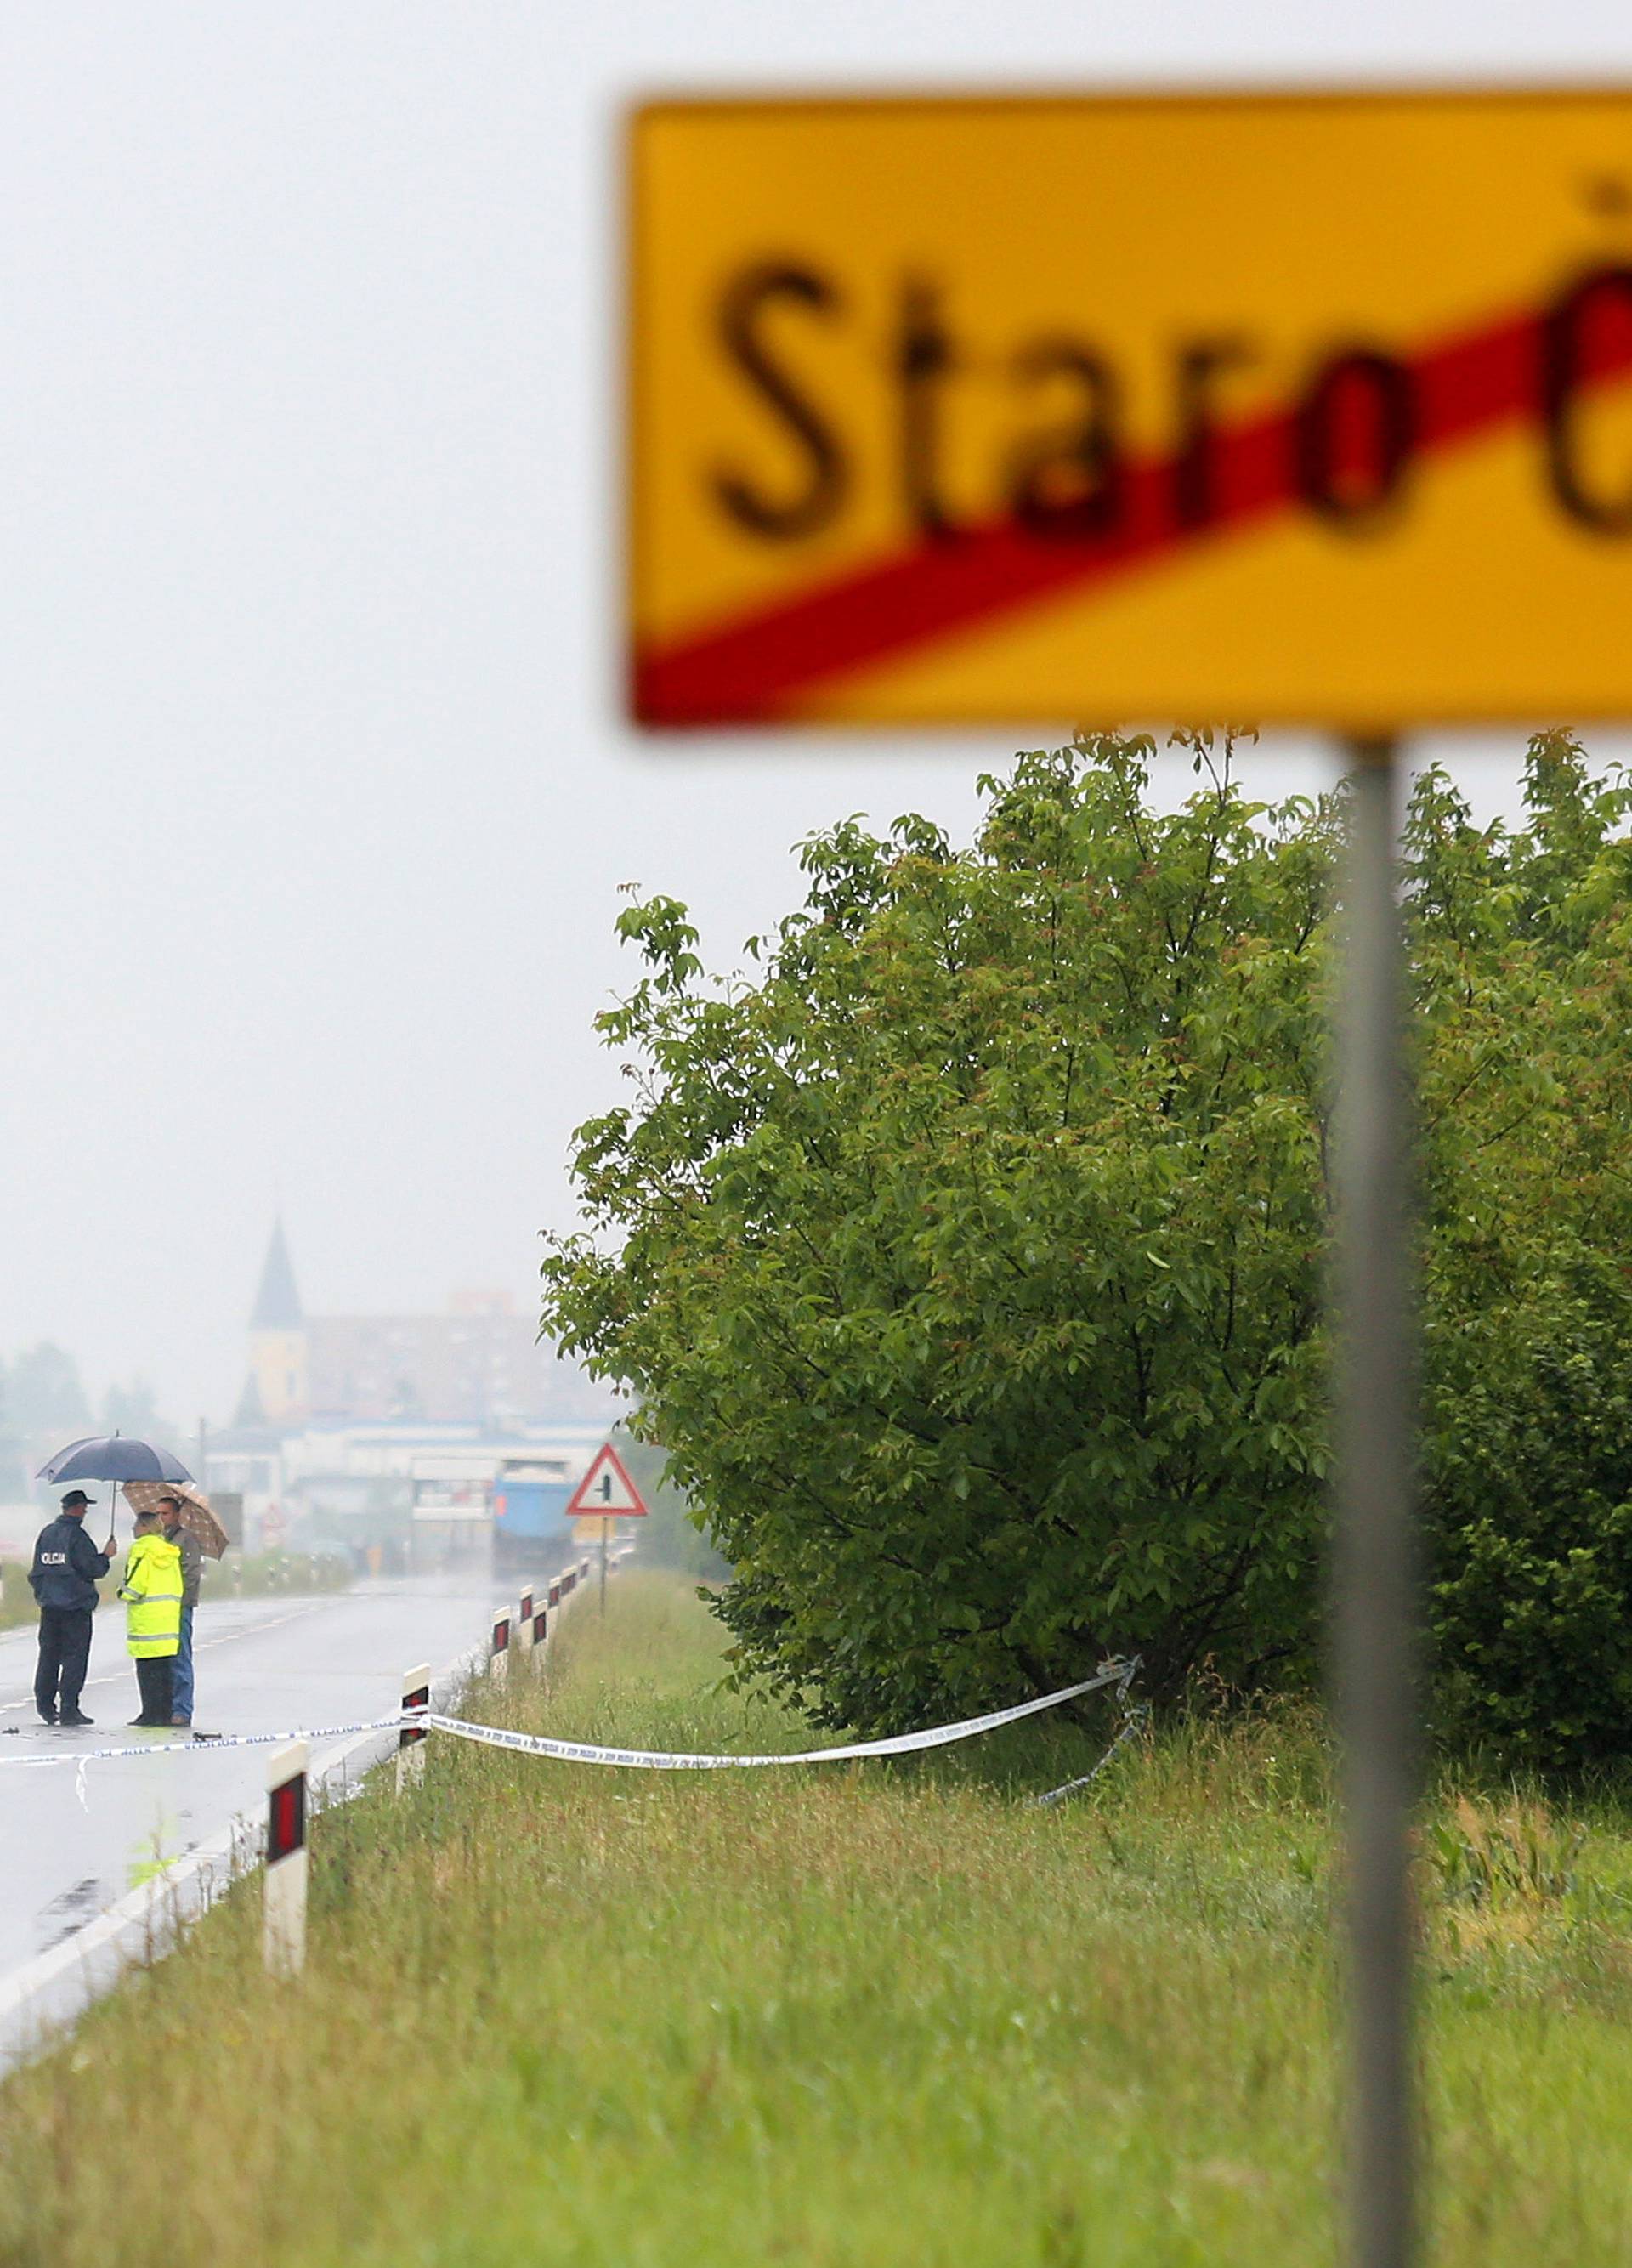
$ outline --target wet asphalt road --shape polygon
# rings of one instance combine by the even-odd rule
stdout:
[[[66,1763],[48,1770],[0,1769],[0,1980],[100,1914],[146,1877],[157,1859],[173,1859],[264,1801],[267,1749],[213,1750],[204,1746],[185,1755],[89,1762],[81,1774]],[[196,1727],[215,1731],[299,1731],[377,1718],[399,1706],[402,1670],[426,1660],[435,1672],[483,1639],[496,1596],[483,1573],[377,1584],[335,1597],[244,1600],[201,1606],[196,1626]],[[40,1726],[32,1702],[36,1636],[32,1627],[0,1635],[0,1755],[86,1752],[122,1743],[188,1744],[187,1734],[127,1731],[137,1705],[134,1673],[125,1653],[121,1613],[99,1611],[83,1705],[97,1721],[92,1728],[68,1733]]]

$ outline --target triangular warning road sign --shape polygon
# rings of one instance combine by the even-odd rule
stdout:
[[[646,1516],[648,1509],[616,1452],[608,1443],[601,1447],[566,1506],[567,1517]]]

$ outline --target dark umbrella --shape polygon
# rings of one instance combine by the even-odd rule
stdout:
[[[190,1482],[192,1474],[171,1453],[137,1438],[117,1433],[106,1437],[86,1437],[70,1443],[40,1469],[36,1477],[50,1485],[77,1480]]]

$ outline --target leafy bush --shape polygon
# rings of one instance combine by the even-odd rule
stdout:
[[[665,1453],[620,1428],[614,1435],[614,1444],[649,1509],[646,1517],[633,1526],[642,1567],[671,1570],[711,1584],[725,1580],[731,1572],[728,1562],[702,1531],[703,1523],[687,1496],[669,1475]]]
[[[1141,1651],[1156,1690],[1173,1690],[1201,1661],[1240,1686],[1305,1678],[1319,1633],[1327,1459],[1327,1343],[1320,1303],[1331,1213],[1326,1045],[1331,896],[1344,801],[1254,806],[1233,785],[1228,742],[1191,741],[1211,783],[1177,814],[1149,806],[1146,741],[1104,737],[1018,759],[966,853],[916,817],[879,839],[848,821],[803,846],[808,902],[754,951],[754,982],[707,985],[683,907],[661,897],[621,916],[648,974],[600,1028],[635,1059],[640,1101],[580,1129],[576,1164],[593,1234],[555,1241],[546,1265],[546,1329],[636,1395],[634,1429],[668,1446],[673,1471],[736,1570],[721,1604],[739,1669],[804,1697],[820,1719],[870,1727],[1016,1697],[1081,1676],[1106,1648]],[[1425,1165],[1425,1474],[1442,1727],[1546,1764],[1612,1752],[1632,1729],[1632,1647],[1620,1631],[1632,1567],[1627,1198],[1626,797],[1592,784],[1576,745],[1555,734],[1532,747],[1525,832],[1479,831],[1441,774],[1415,791],[1408,842]]]
[[[1425,1204],[1425,1477],[1439,1723],[1490,1743],[1499,1756],[1550,1765],[1621,1756],[1632,1729],[1632,1653],[1626,1604],[1632,1593],[1632,1184],[1626,1162],[1632,1117],[1632,847],[1617,836],[1631,800],[1620,784],[1595,785],[1576,743],[1556,733],[1533,742],[1526,774],[1526,830],[1477,832],[1443,776],[1430,775],[1414,798],[1408,843],[1422,1060]]]

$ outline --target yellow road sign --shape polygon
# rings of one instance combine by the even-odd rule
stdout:
[[[1632,93],[661,103],[632,121],[630,616],[633,707],[643,721],[1246,718],[1342,724],[1628,714],[1632,690]]]

